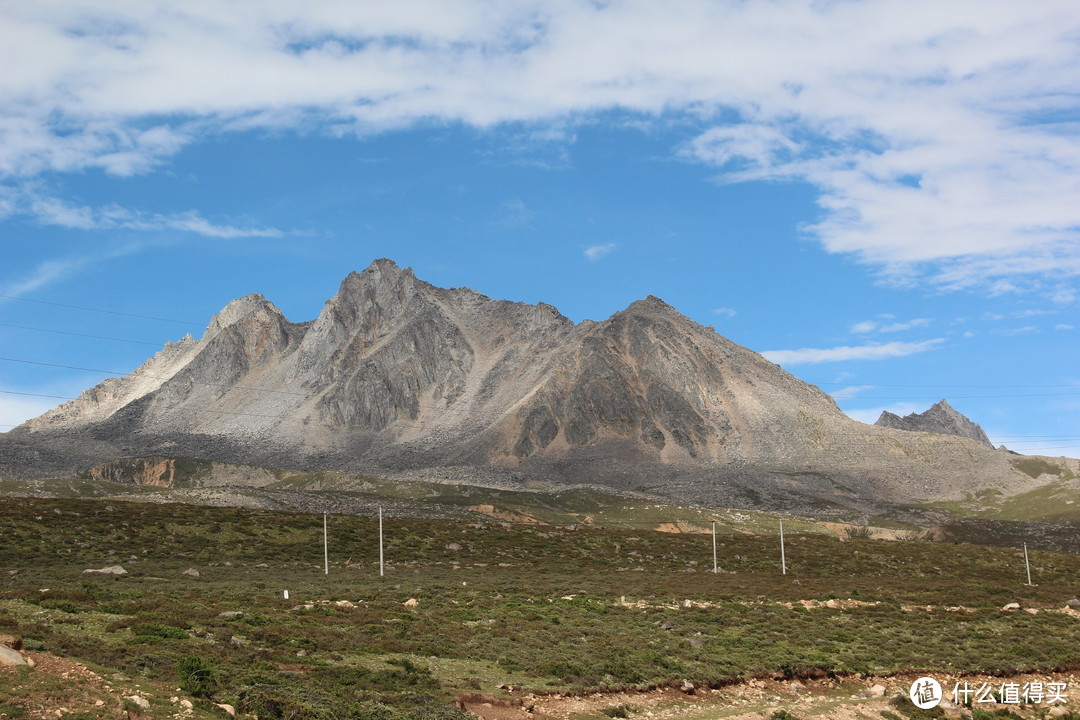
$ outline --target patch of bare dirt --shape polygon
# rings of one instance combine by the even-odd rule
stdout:
[[[710,530],[682,521],[678,521],[674,523],[661,523],[655,528],[655,531],[676,534],[702,534],[710,532]]]
[[[45,653],[22,651],[23,658],[33,662],[33,667],[0,665],[0,707],[18,709],[13,717],[59,720],[72,715],[81,719],[108,720],[131,720],[135,709],[142,718],[168,718],[172,720],[196,720],[207,715],[197,709],[191,699],[171,693],[168,687],[129,678],[120,674],[102,676],[79,662]],[[130,701],[136,696],[146,707]],[[9,716],[0,711],[0,720]]]
[[[507,522],[537,525],[547,525],[549,524],[522,513],[513,510],[501,509],[489,504],[469,506],[467,509],[475,512],[481,513],[493,518]]]
[[[633,720],[770,720],[773,712],[783,709],[798,717],[811,717],[822,720],[880,720],[882,711],[896,711],[890,703],[907,696],[912,683],[925,673],[906,673],[887,677],[780,680],[751,679],[720,688],[662,688],[574,694],[538,694],[516,691],[510,700],[477,696],[460,705],[482,720],[571,720],[576,717],[623,714]],[[979,709],[992,711],[1004,708],[1024,718],[1044,717],[1053,706],[1073,711],[1080,703],[1080,673],[1035,673],[1004,677],[925,672],[938,681],[947,697],[941,706],[946,717],[958,720],[971,717],[971,711],[950,701],[955,685],[965,683],[972,689],[988,684],[996,693],[1003,684],[1065,683],[1065,702],[1048,703],[975,704]]]

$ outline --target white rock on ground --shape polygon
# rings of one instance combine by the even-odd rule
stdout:
[[[131,702],[140,708],[145,710],[150,708],[150,704],[148,700],[142,696],[136,695],[132,695],[130,696],[124,696],[124,699]]]
[[[27,665],[27,662],[19,652],[5,646],[0,645],[0,665]]]
[[[129,573],[120,565],[116,565],[114,566],[110,566],[98,569],[85,569],[82,573],[96,573],[112,575],[125,575]]]

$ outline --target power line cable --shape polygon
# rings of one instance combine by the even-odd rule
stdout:
[[[0,393],[14,395],[41,397],[71,400],[77,399],[75,397],[51,395],[46,394],[0,390]]]
[[[104,309],[32,299],[0,294],[0,298],[19,301],[87,311],[113,315],[137,318],[179,324],[192,325],[201,327],[205,327],[205,323],[201,323],[129,313]]]
[[[1065,387],[1080,387],[1080,384],[1048,384],[1026,385],[990,384],[982,385],[960,384],[894,384],[878,383],[868,381],[860,384],[872,387],[899,387],[922,388],[1042,388]],[[803,380],[809,384],[818,385],[839,385],[852,386],[858,384],[853,381],[841,382],[816,382],[808,380]]]
[[[147,345],[156,347],[160,347],[161,343],[134,340],[65,331],[34,327],[5,323],[0,323],[0,327],[5,327],[14,328],[64,335],[90,338],[135,344]]]
[[[0,357],[0,361],[19,363],[83,371],[123,377],[130,375],[136,371],[117,371],[74,366],[21,359]],[[215,383],[199,380],[199,384],[258,392],[311,397],[315,397],[311,393],[307,393],[241,386],[224,383]],[[146,375],[146,377],[165,380],[169,380],[176,376]]]
[[[977,395],[947,395],[943,399],[981,399],[1004,398],[1041,397],[1055,397],[1080,395],[1080,393],[1038,393],[1034,394]],[[830,395],[834,400],[913,400],[926,401],[943,397],[939,395],[927,396],[850,396]]]

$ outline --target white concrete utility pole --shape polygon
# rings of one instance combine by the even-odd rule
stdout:
[[[780,523],[780,546],[781,552],[782,570],[782,574],[786,575],[786,561],[784,544],[784,540],[783,523],[781,518]]]
[[[1031,573],[1028,552],[1026,542],[1023,545],[1024,551],[1024,555],[1025,563],[1027,574],[1027,586],[1033,586],[1031,577]]]
[[[717,553],[716,530],[716,521],[712,520],[712,541],[713,563],[713,572],[718,574]]]

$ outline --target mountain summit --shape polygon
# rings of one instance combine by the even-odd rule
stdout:
[[[922,414],[912,413],[902,417],[884,410],[875,425],[881,427],[885,427],[909,431],[937,433],[969,438],[988,448],[994,447],[981,427],[951,407],[946,400],[942,399]]]
[[[292,323],[262,295],[240,297],[214,316],[202,338],[171,343],[127,377],[110,379],[0,438],[0,478],[47,477],[124,456],[169,455],[301,469],[333,469],[407,477],[552,488],[589,484],[730,506],[817,507],[955,497],[975,487],[1017,488],[1029,479],[973,440],[869,426],[849,419],[825,393],[650,296],[600,322],[574,323],[549,305],[494,300],[466,288],[446,289],[432,286],[386,258],[348,276],[312,322]]]

